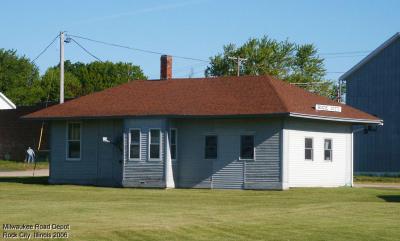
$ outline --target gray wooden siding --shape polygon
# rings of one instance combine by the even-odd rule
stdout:
[[[366,112],[376,115],[384,120],[384,126],[378,128],[377,132],[370,132],[366,135],[362,131],[354,133],[354,168],[355,172],[400,172],[400,111],[400,40],[397,40],[368,62],[353,73],[346,79],[347,83],[347,90],[346,103]]]
[[[124,143],[124,147],[127,151],[125,152],[124,161],[123,185],[127,187],[165,187],[164,166],[165,151],[164,140],[167,121],[164,119],[138,118],[136,119],[126,119],[124,122],[124,133],[126,133]],[[136,128],[141,129],[141,156],[140,160],[129,160],[128,132],[132,128]],[[148,147],[149,145],[149,133],[150,129],[161,129],[160,139],[161,137],[161,151],[159,160],[153,160],[149,159]]]
[[[222,119],[214,120],[199,119],[197,120],[177,120],[173,121],[174,125],[178,128],[178,161],[179,179],[178,186],[188,188],[245,188],[254,189],[279,188],[281,180],[280,179],[280,132],[282,128],[281,121],[276,119],[269,119],[255,120],[251,119],[237,120]],[[239,160],[240,146],[240,135],[245,134],[255,134],[256,157],[255,160],[249,161]],[[218,136],[218,158],[215,160],[208,160],[204,158],[204,147],[205,143],[204,139],[207,134],[214,134]]]
[[[122,152],[116,146],[110,143],[103,143],[102,137],[107,136],[110,140],[115,141],[122,139],[122,122],[117,120],[108,120],[106,121],[92,120],[81,121],[81,160],[66,160],[66,121],[51,121],[51,149],[50,182],[55,183],[89,184],[93,185],[110,186],[116,186],[121,185]]]

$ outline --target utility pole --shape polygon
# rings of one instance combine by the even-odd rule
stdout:
[[[338,81],[338,102],[341,103],[342,101],[342,81],[340,78]]]
[[[64,103],[64,32],[60,32],[60,104]]]
[[[236,57],[228,57],[228,59],[231,59],[236,61],[237,63],[237,76],[240,76],[240,66],[243,64],[241,63],[247,61],[247,58],[241,58],[238,56]]]

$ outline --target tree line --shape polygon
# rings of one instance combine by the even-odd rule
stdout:
[[[18,56],[15,50],[10,50],[0,49],[0,91],[13,101],[17,106],[32,105],[40,102],[51,101],[59,101],[59,82],[60,70],[59,65],[48,68],[44,74],[40,76],[38,67],[34,64],[25,56]],[[85,64],[80,62],[72,63],[68,59],[64,64],[64,68],[65,98],[72,98],[81,96],[108,88],[137,79],[147,79],[140,67],[131,63],[120,62],[114,63],[109,61],[103,62],[97,61]]]
[[[331,98],[335,98],[337,89],[333,82],[325,79],[326,71],[324,64],[324,59],[319,56],[316,47],[310,43],[301,45],[288,41],[278,41],[265,36],[258,39],[253,37],[239,47],[233,44],[223,45],[223,52],[214,56],[210,57],[210,62],[204,73],[206,77],[237,75],[237,63],[229,57],[240,57],[246,59],[240,67],[240,75],[263,75],[268,74],[292,83],[296,83],[310,91]],[[38,67],[25,56],[19,56],[15,50],[0,49],[0,90],[17,105],[31,105],[39,102],[50,101],[59,101],[59,76],[60,70],[58,65],[49,68],[40,76]],[[115,63],[108,61],[104,62],[96,61],[89,63],[77,62],[73,63],[68,60],[64,63],[65,73],[65,98],[72,98],[85,95],[137,79],[147,79],[139,65],[127,62],[119,62]]]

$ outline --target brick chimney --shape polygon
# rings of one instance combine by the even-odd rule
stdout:
[[[172,56],[166,55],[162,55],[160,59],[161,64],[160,69],[160,78],[161,80],[170,79],[172,78]]]

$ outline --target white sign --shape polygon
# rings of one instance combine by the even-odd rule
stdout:
[[[342,108],[341,106],[337,106],[327,105],[316,104],[315,107],[316,110],[319,111],[326,111],[337,112],[341,112]]]

